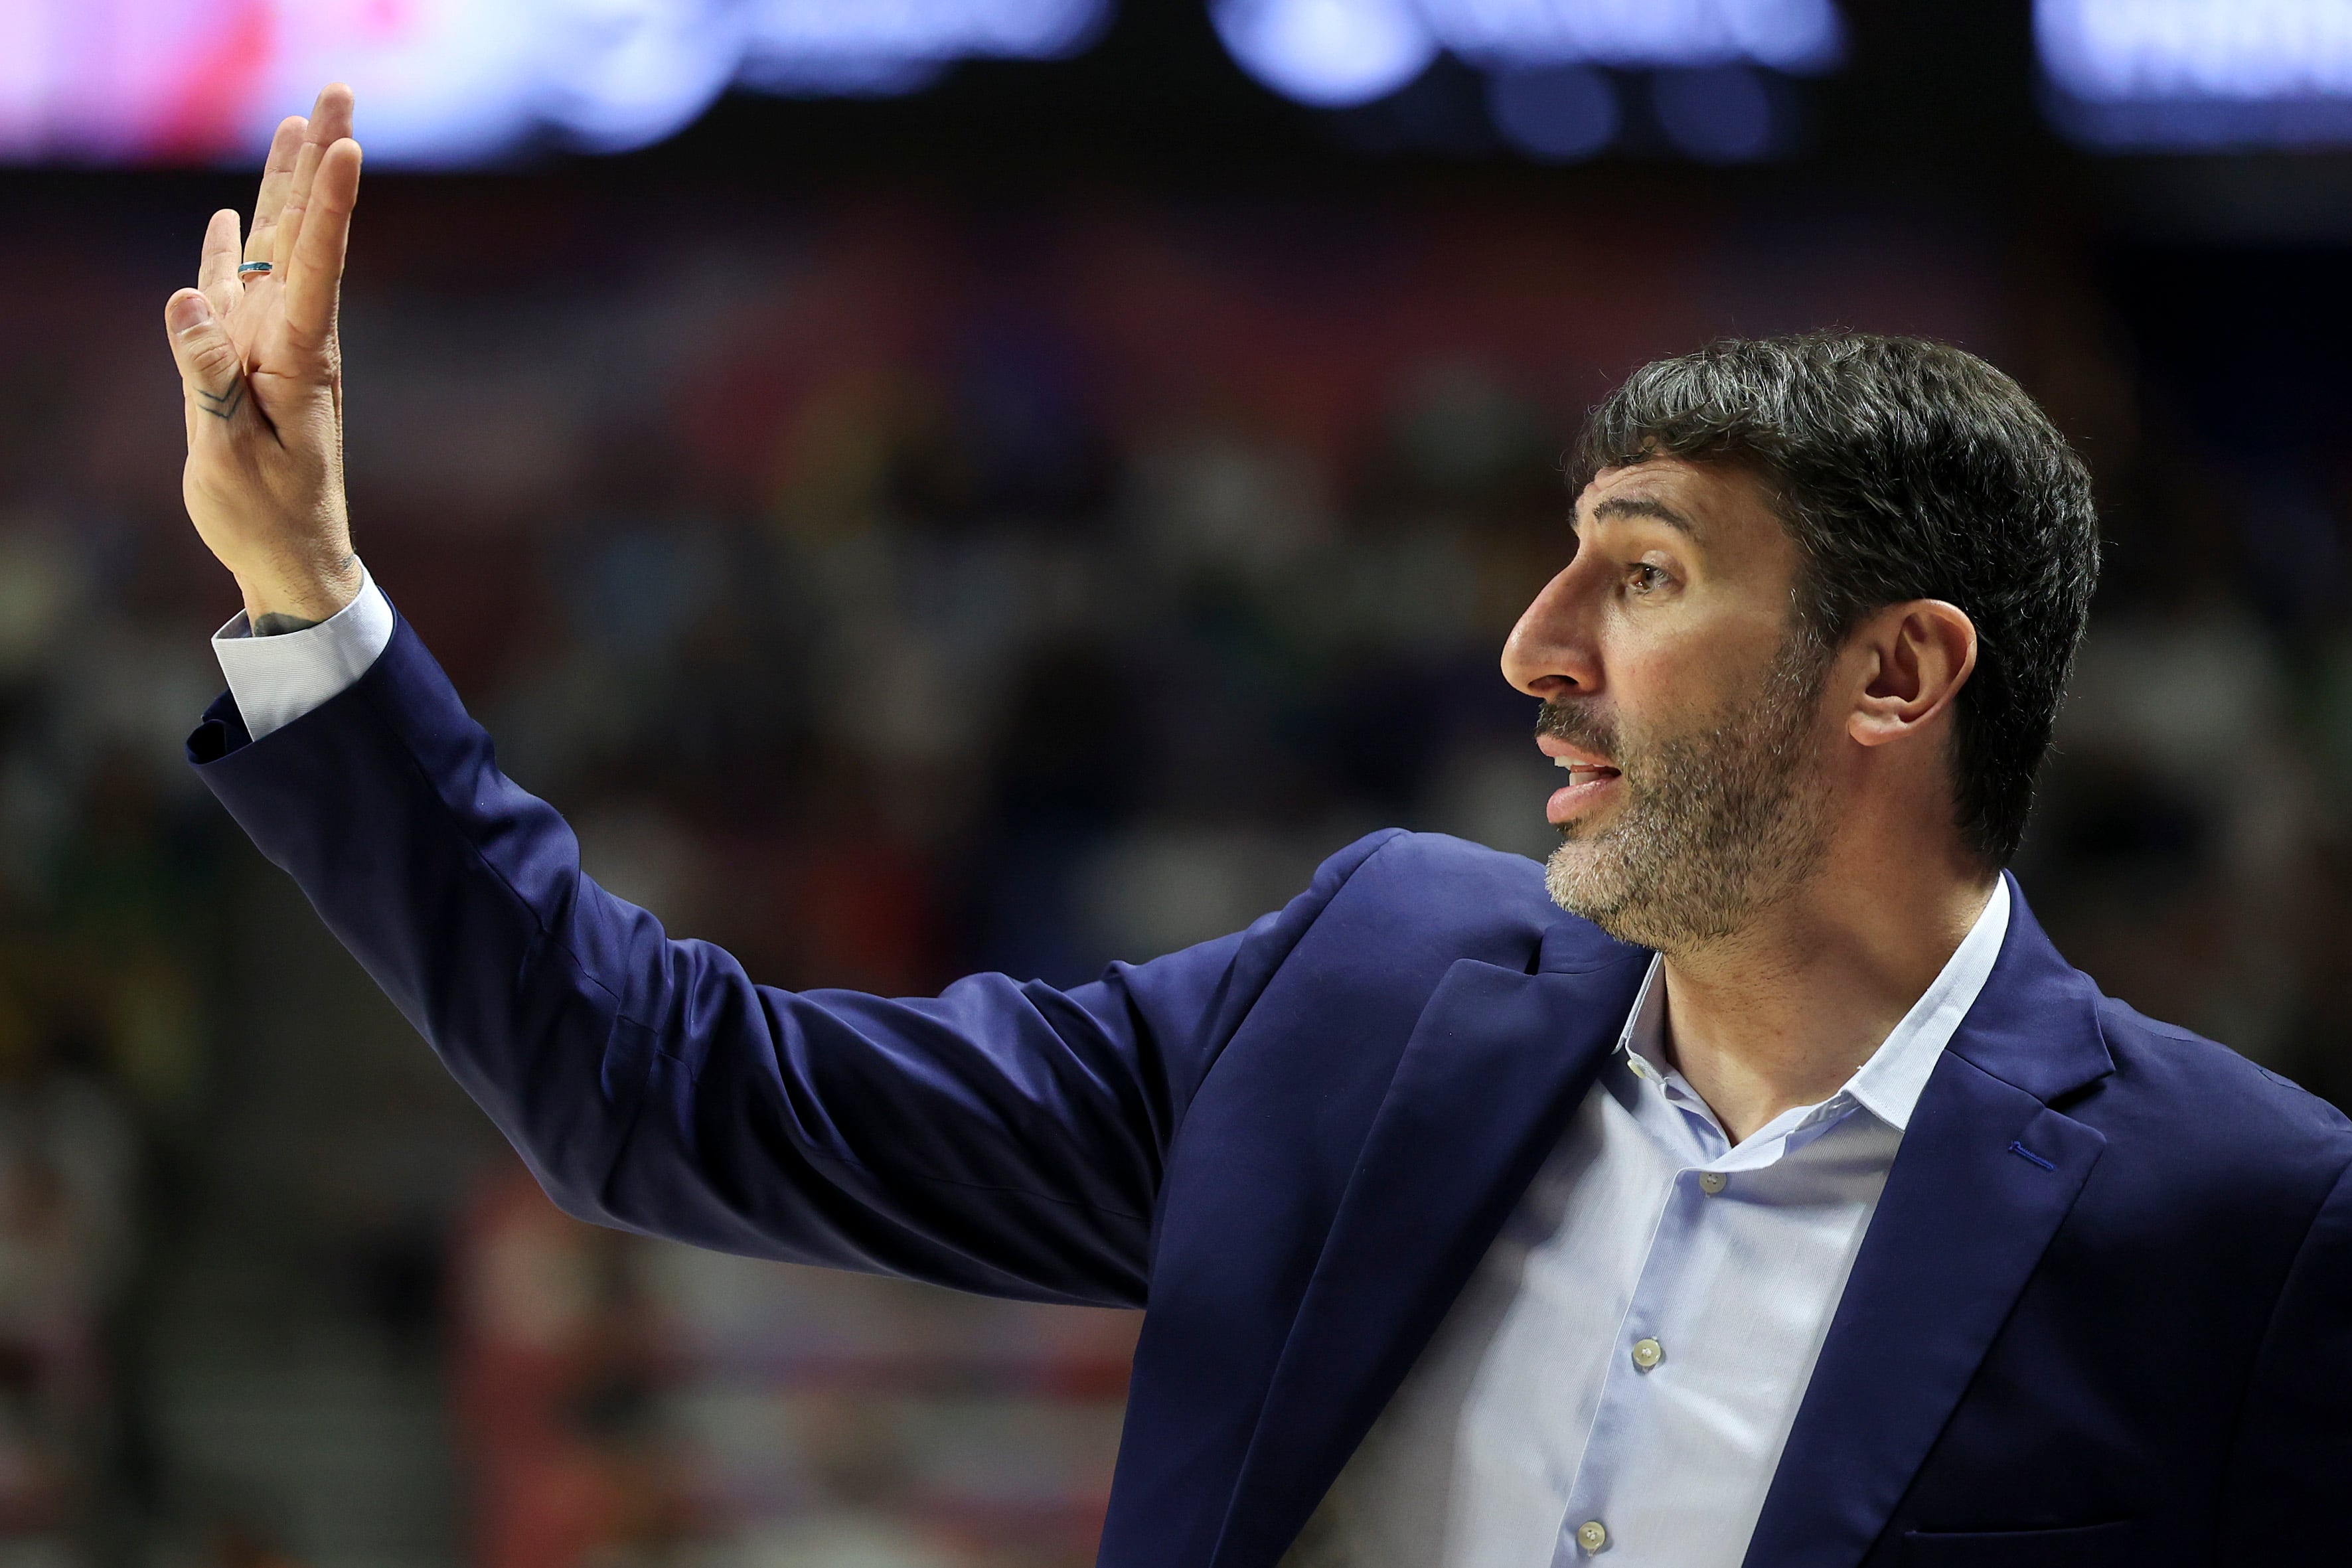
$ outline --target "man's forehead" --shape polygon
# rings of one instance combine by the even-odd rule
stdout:
[[[1575,510],[1579,522],[1618,516],[1652,518],[1700,538],[1715,527],[1733,527],[1745,522],[1770,521],[1770,514],[1753,475],[1729,465],[1696,463],[1679,458],[1662,457],[1599,471],[1578,497]]]

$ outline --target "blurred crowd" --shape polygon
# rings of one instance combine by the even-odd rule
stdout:
[[[773,983],[921,993],[979,966],[1065,982],[1235,928],[1297,891],[1319,858],[1376,826],[1440,829],[1539,857],[1547,774],[1495,658],[1517,610],[1566,555],[1559,455],[1580,412],[1631,364],[1716,334],[1840,323],[1958,340],[2017,373],[2084,447],[2106,497],[2111,571],[2020,877],[2059,945],[2112,992],[2339,1098],[2350,1091],[2352,642],[2345,622],[2345,479],[2312,342],[2285,315],[2256,341],[2167,335],[2219,285],[2205,273],[1891,219],[1824,222],[1621,206],[1603,228],[1514,199],[1205,205],[1107,199],[1008,211],[906,197],[736,220],[632,214],[659,247],[615,251],[613,215],[588,191],[389,187],[362,215],[346,309],[350,475],[360,552],[497,736],[508,771],[568,813],[593,875]],[[151,1539],[220,1563],[330,1560],[319,1545],[192,1501],[152,1390],[172,1381],[173,1270],[248,1222],[215,1144],[255,1074],[242,1041],[272,1026],[246,955],[287,950],[309,912],[281,896],[179,758],[179,741],[218,685],[204,638],[236,603],[178,512],[175,390],[153,318],[179,265],[150,240],[153,261],[64,279],[64,303],[9,347],[0,467],[0,1564],[137,1560]],[[314,1228],[403,1236],[425,1283],[410,1290],[460,1464],[464,1552],[483,1568],[686,1562],[859,1567],[1086,1563],[1115,1444],[1129,1318],[1000,1305],[675,1250],[570,1223],[468,1131],[414,1192],[320,1201]],[[186,231],[202,216],[146,206],[119,221]],[[439,263],[455,231],[484,259],[458,277]],[[279,1095],[284,1118],[360,1114]]]

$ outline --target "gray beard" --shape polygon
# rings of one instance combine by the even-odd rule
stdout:
[[[1594,832],[1570,824],[1547,866],[1547,888],[1556,903],[1623,942],[1676,954],[1731,938],[1802,884],[1821,864],[1826,847],[1829,816],[1812,739],[1827,658],[1800,632],[1785,642],[1754,699],[1727,704],[1711,726],[1682,735],[1621,737],[1595,714],[1547,703],[1538,731],[1598,749],[1620,769],[1628,797],[1616,821]]]

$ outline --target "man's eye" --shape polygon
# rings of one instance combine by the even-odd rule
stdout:
[[[1627,568],[1627,585],[1635,592],[1646,594],[1664,585],[1669,580],[1668,574],[1662,568],[1647,563],[1636,563]]]

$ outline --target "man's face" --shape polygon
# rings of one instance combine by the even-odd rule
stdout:
[[[1543,700],[1537,744],[1569,773],[1546,811],[1563,840],[1547,869],[1553,899],[1621,939],[1673,952],[1728,936],[1798,887],[1820,864],[1829,828],[1823,763],[1829,736],[1819,701],[1828,661],[1799,630],[1793,610],[1799,552],[1745,470],[1660,458],[1601,473],[1577,500],[1575,555],[1526,610],[1505,647],[1504,671],[1517,688]]]

